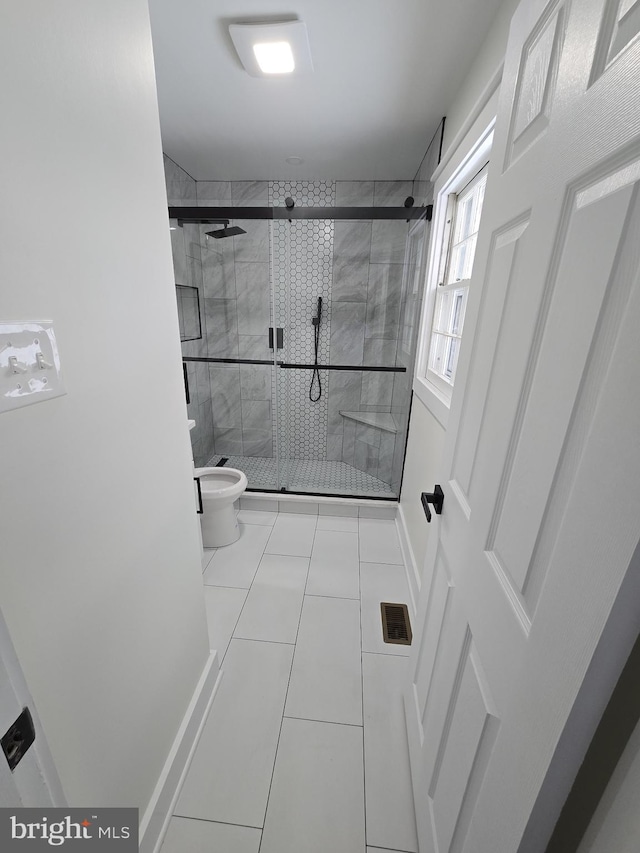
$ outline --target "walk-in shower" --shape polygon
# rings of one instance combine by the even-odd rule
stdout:
[[[267,203],[249,207],[226,204],[169,207],[169,216],[178,227],[172,233],[176,279],[201,276],[202,335],[182,344],[190,415],[198,424],[192,435],[196,465],[226,464],[246,472],[250,490],[395,499],[399,494],[406,440],[419,309],[419,271],[431,206],[406,207],[402,199],[390,206],[336,206],[332,183],[304,182],[304,193],[289,184],[273,182]]]

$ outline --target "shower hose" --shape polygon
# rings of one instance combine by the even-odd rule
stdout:
[[[319,341],[322,303],[322,299],[318,298],[318,312],[317,317],[312,318],[312,323],[314,327],[314,365],[311,382],[309,390],[309,398],[311,402],[318,402],[322,395],[322,390],[321,379],[318,366]],[[315,389],[317,384],[317,392]]]

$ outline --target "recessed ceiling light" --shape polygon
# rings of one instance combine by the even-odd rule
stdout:
[[[251,76],[271,76],[306,73],[313,70],[305,22],[297,21],[281,23],[255,24],[230,24],[229,32],[241,62]]]
[[[300,165],[304,162],[303,158],[302,158],[298,156],[291,156],[286,158],[285,162],[292,165]]]

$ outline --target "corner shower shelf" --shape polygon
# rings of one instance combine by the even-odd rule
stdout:
[[[354,412],[340,411],[341,416],[359,423],[375,427],[394,434],[399,430],[392,414],[388,413],[368,412]]]

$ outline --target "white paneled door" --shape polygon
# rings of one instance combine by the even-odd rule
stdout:
[[[30,807],[65,806],[65,798],[46,739],[14,649],[3,615],[0,610],[0,737],[4,736],[21,714],[23,708],[28,707],[34,723],[35,741],[12,771],[10,767],[4,750],[0,751],[0,807]],[[8,739],[7,744],[8,753],[12,754],[12,745]]]
[[[421,853],[516,853],[557,744],[640,538],[640,1],[625,0],[524,0],[513,17],[466,323],[476,332],[464,340],[440,479],[445,495],[443,514],[435,519],[424,574],[405,702]]]

